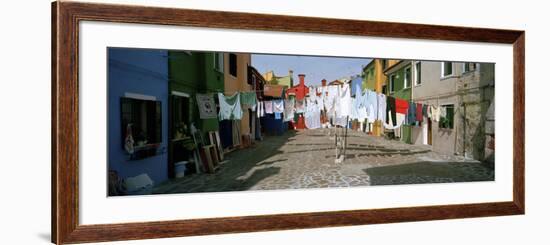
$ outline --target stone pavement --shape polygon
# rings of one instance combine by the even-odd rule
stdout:
[[[343,187],[377,185],[432,183],[478,181],[494,181],[494,171],[478,161],[469,161],[457,156],[448,156],[431,151],[430,146],[412,145],[380,137],[371,136],[355,131],[348,131],[347,146],[344,162],[338,163],[336,157],[334,131],[343,129],[318,129],[292,132],[288,132],[281,136],[268,136],[251,148],[235,151],[226,155],[226,161],[215,174],[195,174],[163,183],[155,188],[154,193],[177,193],[288,189],[305,188]]]

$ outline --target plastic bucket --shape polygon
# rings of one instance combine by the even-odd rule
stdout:
[[[180,162],[175,163],[175,177],[177,178],[181,178],[185,176],[185,171],[186,173],[188,161],[182,161]]]

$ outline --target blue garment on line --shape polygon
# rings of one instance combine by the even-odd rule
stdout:
[[[416,103],[410,102],[409,103],[409,107],[407,117],[407,124],[415,124],[416,122]]]
[[[361,89],[363,80],[362,77],[358,76],[360,77],[355,77],[351,82],[351,96],[357,96],[357,94],[361,93]]]
[[[367,90],[366,89],[364,98],[365,102],[364,105],[367,109],[367,117],[369,118],[369,122],[374,122],[377,117],[378,107],[378,97],[377,93],[371,90]]]

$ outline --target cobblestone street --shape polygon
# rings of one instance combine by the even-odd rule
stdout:
[[[258,190],[341,187],[379,185],[425,183],[464,182],[469,181],[494,181],[494,171],[478,161],[469,161],[457,156],[447,156],[431,151],[430,146],[411,145],[381,137],[373,137],[357,131],[348,131],[347,146],[345,161],[339,163],[335,162],[334,129],[317,129],[286,133],[281,136],[268,136],[251,148],[235,151],[226,155],[226,161],[215,174],[195,174],[161,184],[155,188],[154,193],[177,193]]]

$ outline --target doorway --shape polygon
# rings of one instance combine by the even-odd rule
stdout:
[[[192,138],[189,133],[190,123],[191,125],[190,110],[190,99],[188,94],[177,92],[173,92],[170,98],[169,119],[169,131],[168,154],[168,170],[170,178],[176,178],[176,164],[183,161],[188,161],[192,155],[192,151],[186,150],[185,145],[192,141]],[[193,164],[187,164],[186,168],[193,168]]]

